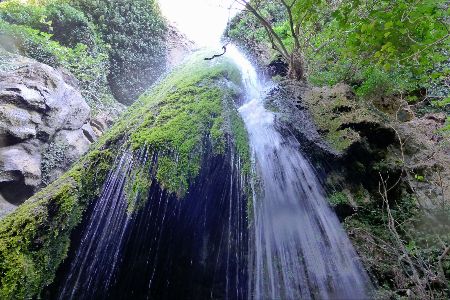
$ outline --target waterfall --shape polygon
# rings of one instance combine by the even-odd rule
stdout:
[[[312,167],[299,151],[300,145],[294,136],[277,132],[275,115],[263,107],[264,89],[252,64],[233,46],[229,46],[227,52],[241,68],[246,97],[239,110],[248,131],[254,169],[253,204],[248,206],[246,188],[249,184],[244,173],[231,136],[223,154],[215,154],[210,143],[205,141],[200,172],[182,199],[164,189],[157,180],[158,154],[151,149],[125,150],[119,153],[100,196],[91,206],[79,231],[79,238],[73,240],[69,257],[60,270],[54,285],[46,294],[47,299],[327,299],[367,299],[371,291],[370,281],[337,217],[329,206]],[[145,195],[139,195],[139,209],[130,212],[127,191],[130,184],[144,174],[140,171],[147,172],[148,188]]]
[[[212,155],[212,149],[205,150],[201,172],[182,200],[164,190],[156,180],[154,171],[158,164],[158,154],[145,150],[131,152],[127,150],[119,154],[105,183],[101,196],[94,203],[80,231],[80,241],[74,244],[69,257],[57,276],[57,282],[47,292],[46,299],[241,299],[247,298],[247,242],[246,195],[243,191],[246,183],[242,175],[240,160],[229,142],[229,148],[224,155]],[[133,169],[148,165],[151,182],[142,208],[132,213],[127,210],[128,204],[126,197],[127,183],[135,181]]]
[[[262,185],[255,194],[253,205],[253,222],[249,248],[251,253],[249,264],[249,299],[367,299],[371,289],[370,281],[337,217],[327,203],[321,186],[311,165],[299,151],[299,144],[293,135],[280,134],[275,127],[275,117],[273,113],[265,109],[263,101],[263,89],[253,65],[235,47],[229,46],[228,53],[240,66],[246,91],[246,98],[240,112],[248,131],[256,175]]]
[[[127,150],[118,156],[114,164],[114,168],[109,175],[100,198],[96,201],[92,212],[82,235],[81,241],[59,292],[58,299],[63,300],[79,299],[91,296],[100,297],[106,293],[111,285],[120,260],[120,254],[124,247],[125,235],[131,219],[127,213],[127,202],[125,198],[125,183],[134,165],[146,164],[147,156],[147,151],[140,151],[134,154]]]

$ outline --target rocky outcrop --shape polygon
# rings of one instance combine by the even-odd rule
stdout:
[[[177,29],[175,25],[169,23],[168,26],[166,36],[166,65],[169,70],[178,65],[185,59],[188,54],[195,50],[196,46],[194,42],[190,40],[182,33]]]
[[[324,160],[329,160],[339,156],[339,152],[332,148],[323,138],[320,133],[320,129],[316,124],[311,113],[306,105],[302,100],[307,92],[311,89],[306,83],[300,83],[288,80],[284,80],[269,91],[265,99],[268,108],[275,112],[278,128],[282,131],[288,130],[293,132],[299,141],[303,152],[315,161]]]
[[[446,121],[446,113],[430,113],[416,116],[414,108],[401,99],[358,99],[349,86],[341,84],[333,87],[310,87],[302,83],[282,80],[267,96],[267,106],[277,112],[279,126],[294,133],[321,177],[330,203],[343,223],[363,262],[381,288],[378,292],[383,299],[402,297],[408,294],[421,295],[420,285],[411,275],[409,266],[405,268],[405,256],[412,251],[413,255],[408,257],[416,267],[421,281],[433,285],[432,294],[441,299],[450,269],[437,263],[445,249],[450,229],[450,168],[450,135],[442,130]],[[395,221],[395,229],[388,227],[388,217]],[[390,217],[386,211],[389,202]],[[421,267],[425,261],[427,268]]]
[[[0,71],[0,210],[5,209],[9,210],[20,204],[33,194],[41,187],[51,182],[64,172],[70,165],[89,149],[90,144],[95,141],[105,128],[104,121],[100,120],[90,120],[90,108],[81,95],[69,82],[76,82],[68,75],[56,70],[51,67],[20,56],[9,56],[13,60],[9,64],[10,68]]]
[[[405,161],[402,164],[406,170],[406,179],[409,187],[419,202],[422,207],[430,210],[444,206],[450,199],[450,137],[441,131],[446,121],[446,117],[445,113],[429,113],[420,118],[415,118],[407,122],[397,123],[395,127],[399,138],[403,145],[403,149],[397,149],[391,156],[391,161],[396,157],[400,157]]]

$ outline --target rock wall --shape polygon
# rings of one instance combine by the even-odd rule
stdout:
[[[304,151],[319,172],[329,197],[329,201],[344,224],[363,262],[380,288],[378,292],[381,299],[414,295],[418,298],[445,297],[445,286],[450,274],[450,269],[446,264],[439,265],[440,257],[449,241],[450,223],[450,169],[450,136],[442,131],[446,118],[445,113],[428,113],[422,116],[414,116],[412,107],[398,99],[397,103],[390,101],[390,107],[382,106],[382,98],[372,102],[359,100],[350,87],[342,84],[332,87],[312,87],[302,83],[287,80],[280,82],[268,95],[266,105],[277,113],[277,122],[282,129],[294,132]],[[415,279],[411,274],[411,266],[405,259],[411,259],[419,279]],[[394,228],[388,226],[389,217],[393,219]],[[424,290],[422,285],[430,285],[430,289]],[[390,216],[386,210],[389,202]]]
[[[107,127],[107,121],[101,117],[95,120],[91,120],[90,109],[78,90],[69,84],[77,80],[49,66],[21,56],[10,56],[9,67],[0,71],[0,215],[12,210],[31,196],[41,187],[47,185],[63,173],[75,161],[87,151]]]

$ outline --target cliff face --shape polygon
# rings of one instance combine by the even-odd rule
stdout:
[[[439,241],[448,241],[450,227],[449,192],[449,136],[441,130],[445,123],[445,113],[430,113],[415,118],[410,107],[399,101],[393,109],[383,112],[382,107],[359,101],[348,85],[319,88],[292,81],[282,81],[268,94],[266,105],[277,113],[277,123],[280,128],[294,132],[304,152],[315,166],[328,192],[330,202],[346,228],[367,268],[372,274],[374,280],[381,288],[379,293],[384,296],[402,295],[406,291],[417,294],[423,293],[422,284],[434,284],[433,288],[427,292],[439,296],[443,295],[450,270],[440,262],[440,255],[446,252]],[[411,276],[409,272],[411,265],[421,282]],[[399,257],[409,258],[411,254],[411,261],[402,261]],[[427,266],[421,266],[419,261],[426,261]]]
[[[146,204],[145,194],[152,187],[148,185],[152,177],[158,187],[173,198],[189,197],[190,189],[205,166],[204,158],[213,163],[215,157],[231,157],[228,149],[233,149],[233,155],[239,162],[241,173],[240,179],[247,178],[250,170],[249,151],[245,130],[234,104],[240,93],[240,73],[231,63],[223,59],[212,62],[204,62],[201,55],[195,59],[191,60],[143,96],[92,148],[70,171],[28,200],[14,212],[0,221],[0,256],[1,260],[0,293],[1,298],[26,298],[39,295],[44,287],[53,282],[56,270],[67,255],[72,233],[84,218],[86,209],[100,196],[109,171],[116,165],[115,159],[125,148],[133,152],[145,149],[152,153],[158,153],[158,163],[152,169],[153,173],[145,173],[146,165],[137,165],[135,169],[131,169],[129,177],[143,179],[134,181],[130,179],[124,188],[128,214],[138,213]]]

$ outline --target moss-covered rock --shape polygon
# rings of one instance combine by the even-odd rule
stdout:
[[[361,137],[356,127],[360,124],[367,124],[367,126],[380,126],[382,119],[373,112],[369,108],[365,103],[356,101],[356,97],[349,86],[345,85],[338,85],[332,88],[313,88],[306,92],[303,99],[310,111],[319,130],[331,146],[338,151],[342,152],[348,149],[351,145],[360,140]]]
[[[43,287],[51,283],[58,266],[66,256],[70,243],[70,235],[73,229],[81,222],[82,216],[88,204],[98,194],[111,166],[113,158],[109,150],[98,150],[91,153],[69,172],[51,185],[37,194],[20,207],[12,214],[0,221],[0,299],[30,299],[39,294]]]
[[[157,180],[159,184],[167,190],[180,196],[184,194],[199,172],[202,162],[202,153],[211,145],[217,155],[221,155],[230,144],[235,148],[242,164],[244,172],[249,172],[250,164],[249,148],[244,127],[237,112],[234,102],[239,95],[240,75],[238,70],[230,61],[223,59],[207,62],[199,55],[178,69],[154,88],[142,96],[111,130],[101,138],[89,153],[61,178],[30,199],[14,213],[0,221],[0,299],[23,299],[38,296],[44,287],[52,282],[57,268],[67,255],[72,231],[80,223],[89,204],[99,196],[104,182],[114,163],[115,158],[124,148],[139,149],[144,148],[158,154]],[[140,166],[132,177],[140,178],[126,188],[127,196],[133,198],[149,187],[145,179],[145,166]],[[140,207],[140,203],[133,200],[129,208],[130,212]]]

